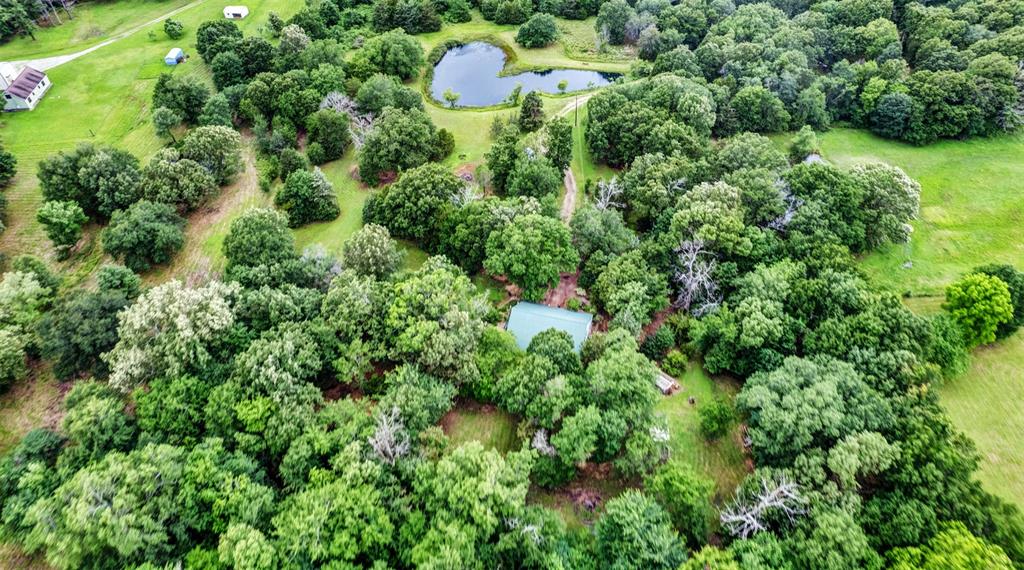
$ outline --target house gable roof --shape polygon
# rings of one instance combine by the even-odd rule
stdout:
[[[30,67],[25,67],[7,89],[5,92],[23,99],[29,96],[45,78],[45,74]]]

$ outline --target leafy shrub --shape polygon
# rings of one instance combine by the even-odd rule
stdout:
[[[673,349],[668,352],[661,364],[661,368],[669,375],[677,378],[682,377],[686,372],[688,368],[688,358],[683,352],[677,349]]]
[[[553,42],[557,38],[559,33],[556,22],[553,16],[549,14],[538,13],[534,15],[524,24],[519,29],[516,36],[516,42],[525,47],[530,48],[536,48],[543,47]]]
[[[308,145],[306,149],[306,155],[310,163],[314,165],[321,165],[328,161],[327,160],[323,146],[320,143],[314,142]]]
[[[717,439],[726,433],[732,425],[735,415],[734,411],[730,403],[723,399],[717,397],[709,401],[701,404],[698,409],[698,413],[701,433],[708,439]]]
[[[642,353],[650,359],[656,361],[660,361],[675,344],[675,336],[671,328],[667,326],[661,326],[652,334],[646,338],[640,348]]]

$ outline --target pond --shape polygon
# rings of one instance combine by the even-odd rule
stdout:
[[[559,93],[558,85],[562,80],[567,82],[566,93],[606,85],[614,81],[620,74],[574,69],[558,69],[528,72],[505,76],[499,75],[505,64],[506,55],[499,47],[483,42],[473,42],[450,49],[435,66],[431,90],[432,99],[445,104],[443,94],[447,88],[461,95],[456,105],[464,107],[479,107],[499,104],[506,100],[517,84],[521,84],[523,95],[533,90],[549,93]]]

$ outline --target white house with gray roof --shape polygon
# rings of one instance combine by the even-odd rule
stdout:
[[[24,67],[17,73],[11,64],[0,64],[0,87],[3,91],[4,111],[33,110],[50,87],[51,83],[46,74],[31,67]]]

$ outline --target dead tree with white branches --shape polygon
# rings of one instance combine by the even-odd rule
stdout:
[[[714,253],[708,250],[702,240],[684,240],[676,250],[677,256],[677,268],[672,279],[678,286],[678,294],[674,303],[675,306],[695,316],[700,316],[715,311],[721,302],[721,296],[718,285],[714,278],[714,274],[717,264]]]
[[[350,116],[350,132],[353,143],[357,149],[361,147],[366,136],[372,128],[375,117],[372,113],[364,113],[359,110],[356,102],[345,94],[338,92],[330,92],[325,96],[320,105],[320,109],[330,109]]]
[[[542,455],[550,457],[557,456],[557,450],[549,443],[547,429],[541,428],[535,432],[531,442],[532,448],[536,450]]]
[[[401,418],[399,410],[397,406],[378,415],[376,429],[373,435],[368,440],[371,447],[379,459],[383,462],[393,466],[398,459],[408,454],[410,447],[410,440]]]
[[[595,198],[595,207],[599,210],[606,210],[610,208],[621,208],[625,205],[618,200],[624,192],[624,188],[616,176],[608,181],[599,180],[597,184],[597,194]]]
[[[721,513],[720,520],[733,536],[744,539],[768,529],[768,518],[783,515],[791,524],[807,512],[806,500],[801,494],[798,485],[783,475],[775,478],[761,478],[760,487],[757,491],[737,490],[735,500]]]
[[[800,198],[793,195],[788,185],[784,182],[780,180],[775,183],[779,194],[785,204],[786,208],[782,214],[769,222],[766,226],[770,229],[781,232],[785,230],[792,221],[799,208],[803,205],[804,201]]]

